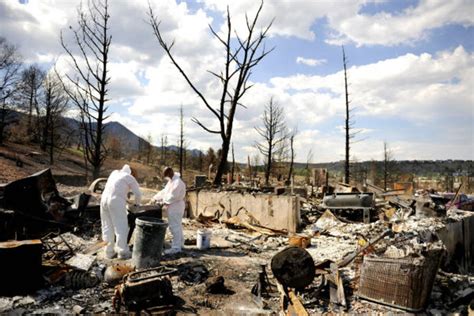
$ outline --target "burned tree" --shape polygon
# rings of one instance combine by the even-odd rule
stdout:
[[[138,159],[143,161],[148,165],[150,165],[152,161],[153,151],[153,139],[150,133],[146,136],[140,136],[138,140],[138,144],[137,157]],[[109,135],[107,138],[110,137]]]
[[[232,142],[232,158],[231,175],[231,183],[235,182],[234,181],[235,173],[235,156],[234,145]]]
[[[265,185],[269,185],[269,180],[275,155],[277,154],[280,149],[279,145],[285,141],[287,137],[286,132],[286,126],[284,120],[284,115],[283,108],[274,102],[272,97],[269,102],[265,107],[262,119],[263,127],[255,127],[256,131],[263,139],[260,143],[255,143],[258,150],[262,155],[265,162]]]
[[[17,102],[27,111],[28,115],[27,120],[27,130],[29,134],[33,133],[36,137],[39,129],[39,120],[40,116],[39,109],[39,99],[41,92],[41,88],[46,75],[44,71],[36,65],[32,65],[21,72],[21,80],[18,86]],[[33,123],[34,113],[36,116],[36,120],[35,127],[33,127]]]
[[[65,74],[71,88],[67,92],[73,100],[73,102],[80,112],[82,135],[84,143],[84,152],[86,159],[93,167],[93,178],[98,178],[104,161],[106,157],[106,151],[104,143],[104,122],[107,118],[107,97],[110,78],[108,74],[109,50],[112,38],[109,34],[109,16],[107,0],[91,0],[86,8],[79,7],[78,12],[77,28],[70,27],[74,40],[76,50],[71,49],[67,44],[61,31],[61,44],[72,62],[76,75]]]
[[[355,136],[359,132],[351,132],[352,128],[353,130],[354,123],[352,120],[352,110],[350,106],[348,87],[347,72],[347,60],[344,48],[342,45],[343,66],[344,72],[345,103],[345,124],[344,128],[345,132],[345,152],[344,175],[344,182],[349,184],[350,180],[350,145],[351,141]]]
[[[262,1],[253,19],[246,17],[247,35],[241,38],[235,31],[236,41],[230,39],[233,32],[230,13],[227,8],[227,29],[224,39],[209,25],[210,30],[214,36],[224,46],[225,56],[224,70],[219,73],[208,71],[218,79],[222,86],[218,104],[211,105],[198,86],[191,81],[190,77],[178,62],[172,52],[175,42],[167,43],[162,36],[160,25],[151,7],[149,9],[149,19],[155,36],[173,64],[181,74],[187,83],[217,120],[218,128],[212,128],[202,122],[194,116],[193,121],[209,133],[219,135],[221,139],[221,149],[214,184],[220,186],[222,177],[227,167],[227,159],[230,148],[234,119],[238,106],[246,107],[242,104],[241,99],[252,86],[249,82],[252,71],[273,49],[266,50],[264,42],[272,23],[259,32],[256,32],[256,25],[263,7]]]
[[[161,155],[161,165],[166,165],[167,161],[167,148],[168,144],[167,135],[162,134],[161,139],[161,147],[160,151]]]
[[[179,166],[181,177],[183,174],[183,167],[185,150],[184,145],[185,140],[184,137],[184,120],[183,111],[183,107],[181,104],[180,111],[180,126],[179,145]]]
[[[108,152],[114,160],[115,159],[119,159],[121,158],[123,154],[123,150],[120,139],[113,135],[111,135],[107,137],[106,143],[106,147]]]
[[[10,108],[12,105],[15,92],[15,86],[19,78],[21,66],[21,59],[16,47],[8,42],[4,37],[0,37],[0,145],[3,144],[5,133],[5,128],[8,123],[8,116],[10,112]]]
[[[210,146],[206,153],[206,155],[204,160],[205,166],[204,164],[204,169],[206,170],[210,169],[214,169],[217,160],[217,156],[214,149],[211,147]]]
[[[388,146],[387,142],[384,142],[384,150],[383,171],[383,186],[385,191],[387,191],[389,182],[392,180],[394,169],[394,164],[392,151],[388,148]]]
[[[297,131],[295,129],[289,136],[290,153],[289,156],[290,161],[289,164],[289,169],[288,173],[287,182],[290,183],[293,175],[294,165],[294,160],[296,156],[294,149],[294,139],[296,135]]]
[[[45,77],[43,85],[44,87],[44,93],[40,105],[40,123],[41,131],[40,146],[43,151],[48,151],[49,155],[50,165],[54,164],[54,153],[55,149],[60,148],[67,140],[68,133],[60,132],[60,129],[64,127],[63,121],[63,115],[69,104],[69,98],[64,89],[62,84],[54,74],[50,73]]]
[[[153,138],[151,134],[149,133],[146,138],[146,161],[147,165],[150,165],[152,163],[153,147]]]

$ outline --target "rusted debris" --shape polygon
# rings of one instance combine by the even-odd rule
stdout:
[[[166,306],[172,307],[174,300],[172,285],[169,276],[178,270],[162,266],[155,268],[149,269],[130,273],[125,276],[123,283],[116,288],[115,294],[113,300],[113,305],[116,312],[120,312],[122,306],[124,306],[130,311],[139,311],[148,308],[158,306]]]
[[[46,250],[44,255],[46,259],[53,260],[58,260],[61,262],[63,262],[70,258],[74,255],[74,251],[70,244],[65,240],[61,234],[57,233],[49,233],[41,238],[43,245]]]
[[[311,238],[310,236],[300,235],[294,235],[289,237],[289,241],[288,242],[289,246],[294,246],[302,248],[307,248],[311,246]]]
[[[388,229],[384,231],[384,232],[368,242],[365,246],[357,250],[350,254],[349,254],[340,261],[338,262],[337,263],[338,268],[341,268],[346,266],[355,259],[358,255],[362,253],[367,249],[372,246],[379,241],[390,234],[391,234],[391,230]]]
[[[427,301],[430,296],[435,276],[438,269],[442,252],[439,248],[425,252],[423,256],[419,256],[399,258],[371,257],[369,256],[365,257],[361,270],[360,284],[358,296],[362,298],[383,304],[399,308],[412,312],[417,312],[421,311],[425,308]]]
[[[95,275],[86,271],[76,270],[70,270],[65,274],[64,281],[64,285],[69,288],[74,289],[80,289],[94,287],[100,283],[100,279]]]
[[[178,273],[179,277],[184,283],[192,285],[202,283],[206,281],[209,276],[209,272],[206,266],[200,263],[196,262],[191,262],[191,263],[178,266]]]
[[[260,265],[261,270],[260,270],[257,282],[252,288],[251,293],[257,297],[260,298],[269,296],[273,289],[274,285],[270,283],[267,272],[266,271],[266,266],[267,265],[264,264]]]
[[[135,269],[131,264],[127,263],[116,263],[118,264],[114,264],[107,267],[104,274],[104,281],[110,285],[113,286],[117,284],[122,280],[125,275],[134,271]]]

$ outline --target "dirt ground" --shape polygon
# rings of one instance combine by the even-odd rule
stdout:
[[[270,282],[275,285],[276,281],[270,268],[270,263],[273,257],[288,246],[288,235],[277,235],[271,236],[242,229],[231,228],[222,223],[216,222],[204,224],[193,219],[183,219],[185,242],[184,251],[177,255],[163,255],[161,263],[165,266],[179,270],[170,278],[176,300],[171,312],[179,315],[197,314],[202,315],[252,315],[279,314],[281,310],[280,296],[275,288],[270,289],[270,295],[259,299],[251,294],[251,289],[257,282],[262,265],[265,265]],[[93,286],[73,286],[64,281],[54,282],[29,295],[10,297],[0,297],[0,313],[18,314],[43,313],[63,314],[80,313],[114,313],[112,301],[115,292],[114,285],[104,282],[104,270],[113,264],[131,265],[131,260],[105,259],[101,250],[92,255],[94,262],[88,272],[101,281]],[[317,218],[313,218],[301,233],[312,236],[311,245],[307,250],[316,263],[327,259],[337,261],[360,247],[360,235],[369,240],[386,230],[386,222],[379,220],[370,224],[337,222],[318,234],[314,234],[312,227]],[[463,297],[470,297],[474,288],[474,276],[470,274],[458,274],[439,271],[424,314],[433,315],[453,313],[467,316],[470,301],[462,301]],[[402,313],[397,309],[359,299],[357,295],[359,285],[362,260],[359,256],[350,265],[340,270],[347,300],[347,312],[351,314],[384,313]],[[328,287],[323,284],[320,275],[298,295],[310,315],[343,313],[343,309],[330,303]],[[100,220],[87,231],[79,229],[66,234],[70,239],[76,253],[83,253],[90,247],[100,243]],[[410,237],[416,239],[418,235],[417,229],[433,229],[435,225],[442,225],[442,219],[428,219],[424,221],[413,219],[406,222]],[[196,235],[198,230],[206,228],[212,232],[211,249],[199,250],[196,246]],[[211,294],[206,291],[206,282],[214,277],[223,277],[227,291],[223,294]],[[85,191],[86,187],[58,185],[58,189],[66,197]],[[207,271],[206,275],[189,282],[189,275],[203,270]],[[463,215],[455,213],[448,221]],[[170,241],[171,236],[168,231],[166,239],[168,245]],[[390,244],[391,240],[387,238],[385,245]],[[16,175],[14,169],[10,176]],[[0,159],[5,162],[11,159]],[[120,312],[127,312],[124,308]]]
[[[224,224],[205,225],[194,220],[184,219],[185,248],[181,254],[163,256],[161,263],[165,266],[178,269],[177,273],[170,278],[176,300],[172,313],[178,315],[256,315],[277,314],[281,311],[279,293],[274,290],[266,297],[260,300],[251,294],[252,287],[256,284],[261,264],[266,265],[270,282],[276,284],[270,268],[270,261],[275,254],[287,247],[287,236],[260,236],[247,230],[228,229]],[[112,302],[115,287],[102,281],[99,285],[89,288],[73,289],[64,284],[50,285],[30,295],[10,298],[0,297],[0,312],[20,314],[29,313],[94,313],[114,313]],[[467,309],[465,304],[450,309],[448,305],[460,293],[474,287],[474,276],[442,273],[438,273],[425,315],[436,315],[451,312],[465,314]],[[360,266],[362,261],[359,257],[349,266],[341,270],[348,302],[348,310],[351,314],[382,313],[400,313],[400,310],[362,300],[355,295],[358,287]],[[301,294],[301,299],[310,315],[340,313],[341,309],[330,304],[328,290],[321,286],[321,278],[317,277]],[[308,250],[315,260],[342,256],[356,246],[348,237],[320,236],[313,238],[314,243]],[[92,231],[72,238],[71,244],[76,244],[78,253],[100,241],[100,228],[97,223]],[[223,276],[227,290],[226,294],[211,294],[206,292],[206,280],[216,276]],[[104,268],[113,264],[130,264],[130,260],[106,259],[100,250],[92,269],[100,276]],[[196,249],[196,231],[205,228],[212,230],[211,248],[206,250]],[[189,274],[202,268],[208,271],[207,275],[190,282]],[[348,247],[337,246],[347,237]],[[171,235],[168,231],[166,238],[168,248]],[[367,226],[367,231],[374,230],[375,227]],[[127,311],[123,307],[121,312]]]

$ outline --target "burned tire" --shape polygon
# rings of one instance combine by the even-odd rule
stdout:
[[[288,247],[275,255],[272,259],[271,264],[272,273],[281,284],[287,287],[298,289],[302,289],[312,283],[315,277],[315,266],[314,261],[310,254],[304,249],[297,247]]]

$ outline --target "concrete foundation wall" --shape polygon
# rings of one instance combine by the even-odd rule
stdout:
[[[299,197],[295,196],[267,194],[243,194],[236,192],[222,192],[200,191],[188,192],[189,210],[188,214],[192,218],[196,217],[200,214],[212,216],[218,212],[221,219],[237,216],[244,218],[248,218],[245,214],[245,209],[263,226],[274,229],[283,230],[287,230],[295,233],[300,222],[300,208]]]
[[[446,265],[460,273],[474,272],[474,213],[470,216],[464,217],[463,219],[458,221],[449,223],[443,228],[438,231],[437,232],[438,237],[442,240],[446,247],[448,252]]]

